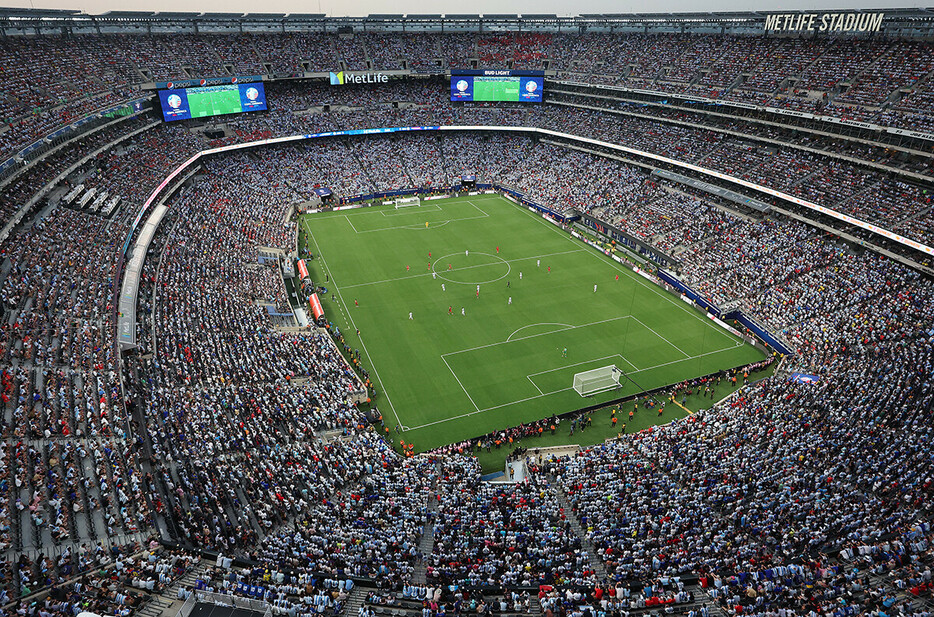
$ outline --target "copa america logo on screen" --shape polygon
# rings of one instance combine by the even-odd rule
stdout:
[[[255,101],[259,95],[258,90],[254,87],[249,87],[245,92],[245,96],[251,101]]]
[[[469,82],[463,79],[459,79],[455,84],[456,91],[453,95],[459,97],[468,97],[470,96],[467,91],[469,87]]]
[[[175,94],[171,94],[167,99],[167,102],[170,107],[174,109],[178,109],[182,104],[182,100],[180,96]]]
[[[539,95],[536,92],[538,88],[537,82],[533,81],[528,81],[525,86],[526,92],[522,95],[526,98],[538,98]]]

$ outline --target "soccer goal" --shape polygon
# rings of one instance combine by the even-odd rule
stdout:
[[[575,374],[573,382],[573,388],[583,397],[606,391],[614,388],[619,387],[619,382],[622,372],[615,365],[612,365]]]
[[[400,197],[395,200],[395,209],[398,209],[411,206],[420,206],[421,201],[418,196],[411,196],[409,197]]]

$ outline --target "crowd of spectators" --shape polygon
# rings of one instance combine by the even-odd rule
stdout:
[[[934,289],[930,280],[885,257],[858,249],[791,219],[738,216],[653,178],[632,165],[515,134],[468,132],[313,140],[205,160],[197,178],[172,199],[143,270],[139,354],[126,368],[128,401],[115,371],[113,298],[120,252],[133,214],[170,169],[210,143],[182,127],[161,126],[128,136],[149,122],[133,117],[56,153],[3,188],[0,213],[7,222],[47,184],[75,166],[63,189],[78,181],[121,196],[131,207],[114,221],[45,200],[0,246],[0,408],[0,548],[0,598],[5,604],[47,588],[49,597],[8,607],[19,615],[73,615],[76,608],[126,617],[197,564],[195,555],[135,543],[161,525],[192,548],[224,552],[256,564],[245,572],[221,567],[204,574],[198,588],[259,598],[290,615],[338,614],[353,586],[348,577],[374,579],[387,591],[371,597],[371,605],[392,604],[390,593],[466,613],[528,612],[528,598],[508,591],[493,600],[464,593],[461,588],[537,588],[541,610],[548,615],[623,615],[635,610],[693,611],[704,596],[730,615],[833,614],[926,614],[919,600],[932,598],[932,444]],[[798,351],[786,368],[815,374],[818,383],[796,383],[778,374],[699,414],[527,468],[527,480],[502,486],[482,482],[472,443],[420,457],[401,458],[352,404],[361,382],[325,333],[278,329],[266,309],[289,304],[279,272],[259,259],[259,247],[289,252],[296,233],[287,211],[327,185],[340,200],[383,190],[448,187],[467,174],[513,189],[558,211],[587,211],[681,260],[680,277],[715,303],[743,306]],[[439,95],[394,84],[375,91],[307,96],[286,85],[283,109],[232,121],[228,143],[309,130],[440,123],[538,126],[621,143],[739,175],[928,239],[932,232],[930,195],[915,186],[803,149],[754,145],[711,129],[567,107],[428,107]],[[443,63],[475,53],[486,63],[538,63],[558,56],[575,75],[606,70],[587,54],[597,43],[622,52],[651,43],[654,53],[631,61],[630,84],[678,83],[688,88],[698,77],[685,49],[716,69],[699,82],[716,90],[731,86],[730,66],[753,66],[750,53],[802,51],[800,88],[832,90],[839,71],[862,75],[845,93],[854,104],[870,105],[903,81],[924,82],[925,46],[898,43],[885,46],[793,41],[592,36],[368,37],[325,40],[351,66],[397,62],[413,51]],[[256,37],[186,37],[192,71],[232,62],[238,71],[260,71],[316,44],[296,36]],[[136,61],[93,54],[105,78],[120,87],[138,78],[172,75],[174,60],[143,69]],[[66,98],[79,76],[62,74],[35,96]],[[551,429],[548,420],[496,436],[515,440]],[[33,43],[6,41],[2,53],[31,57]],[[889,59],[900,53],[916,64],[897,72]],[[885,86],[872,86],[872,66],[887,71]],[[52,38],[41,51],[69,58]],[[126,142],[81,161],[123,135]],[[775,83],[782,65],[766,58]]]
[[[594,583],[595,574],[581,541],[562,512],[554,490],[543,477],[534,476],[527,482],[505,485],[480,482],[480,467],[475,458],[451,457],[443,459],[438,494],[439,509],[434,522],[434,549],[427,563],[427,580],[446,586],[490,586],[527,587],[543,584],[583,586]]]
[[[3,604],[58,584],[44,607],[33,601],[15,609],[21,614],[70,614],[75,603],[124,616],[141,606],[152,591],[165,587],[176,564],[163,564],[155,559],[140,563],[140,544],[154,526],[149,496],[153,479],[142,471],[139,440],[133,433],[115,366],[113,294],[119,254],[128,233],[125,215],[113,220],[56,204],[76,176],[87,177],[87,171],[108,148],[121,148],[135,170],[138,196],[188,154],[189,141],[174,138],[146,118],[117,119],[107,130],[94,132],[54,152],[4,186],[4,226],[17,214],[25,215],[0,245],[0,295],[3,301],[0,322],[0,362],[2,443],[0,447],[0,544],[5,550],[0,587]],[[125,183],[123,170],[108,174],[114,184]],[[156,154],[144,151],[144,146],[155,146]]]
[[[325,616],[331,617],[341,614],[354,582],[349,578],[337,580],[318,576],[296,573],[283,564],[277,564],[273,567],[257,566],[250,568],[241,568],[222,567],[226,559],[222,554],[218,559],[219,565],[210,569],[199,577],[192,588],[181,591],[184,596],[203,591],[243,597],[264,602],[276,613],[297,617]]]
[[[274,132],[259,134],[254,126],[269,126],[285,132],[313,132],[339,129],[421,125],[436,123],[459,125],[535,126],[634,147],[648,152],[690,162],[783,191],[904,233],[927,244],[934,235],[927,214],[934,204],[930,191],[916,184],[913,178],[893,179],[888,176],[889,169],[930,175],[930,163],[906,161],[880,149],[854,144],[842,146],[830,140],[805,140],[800,147],[780,145],[786,135],[777,133],[770,137],[776,145],[752,143],[748,140],[726,135],[722,129],[735,130],[730,124],[705,128],[693,118],[663,113],[618,114],[567,107],[546,106],[541,108],[442,107],[437,113],[432,106],[416,105],[401,110],[370,102],[369,107],[303,115],[278,113],[268,125],[263,120],[247,117],[233,124],[241,138],[268,137]],[[437,157],[433,150],[423,153],[410,146],[399,148],[389,140],[370,156],[381,156],[380,174],[388,178],[368,178],[378,192],[403,185],[426,188],[436,187],[444,178],[444,170],[428,167]],[[523,180],[510,159],[489,162],[487,168],[505,170],[490,176],[502,178],[504,183],[529,190],[533,199],[567,202],[562,208],[577,207],[582,203],[591,203],[606,184],[564,173],[557,183],[540,183],[530,174],[546,172],[540,164]],[[353,156],[347,171],[320,169],[319,177],[328,176],[327,182],[337,186],[350,183],[341,194],[360,194],[368,180],[360,169],[361,156]],[[476,167],[479,150],[466,148],[449,153],[463,159],[462,167]],[[602,160],[594,170],[602,178],[613,174],[617,166]],[[855,158],[886,166],[877,172],[852,162]],[[391,99],[417,99],[397,91],[386,93]],[[572,157],[563,156],[566,165],[573,166]],[[293,85],[283,89],[295,98]],[[307,150],[319,147],[313,144],[301,146]],[[315,99],[314,88],[308,98]]]
[[[799,39],[671,34],[432,33],[420,34],[358,33],[353,36],[298,32],[258,34],[185,34],[7,37],[0,46],[0,77],[9,86],[0,100],[0,114],[7,130],[0,134],[0,151],[9,154],[90,113],[132,98],[134,84],[202,77],[275,73],[292,75],[336,70],[341,62],[349,70],[396,70],[405,68],[419,72],[471,67],[472,60],[485,68],[544,69],[546,65],[562,79],[654,89],[824,113],[850,119],[874,120],[904,128],[929,127],[931,118],[927,101],[933,64],[929,42],[905,40]]]
[[[884,538],[901,533],[903,560],[878,567],[905,577],[904,587],[924,595],[930,530],[925,526],[929,463],[918,459],[931,435],[923,415],[932,395],[929,374],[932,289],[929,281],[881,257],[861,253],[793,221],[739,219],[671,191],[621,164],[606,177],[625,178],[631,204],[665,202],[685,211],[670,230],[709,225],[717,231],[680,241],[687,279],[718,302],[739,301],[800,349],[800,368],[820,375],[818,386],[770,379],[724,405],[663,428],[636,434],[530,470],[528,482],[502,488],[480,482],[477,462],[452,450],[437,461],[399,458],[386,448],[362,485],[374,493],[339,492],[321,502],[293,497],[313,493],[314,485],[276,479],[276,465],[258,465],[274,485],[288,485],[285,506],[257,517],[272,530],[254,554],[298,549],[320,571],[333,575],[410,576],[420,557],[415,549],[428,510],[435,544],[425,566],[428,578],[443,584],[584,586],[597,582],[584,542],[591,542],[609,577],[619,584],[610,611],[694,603],[679,579],[694,574],[708,596],[733,613],[766,612],[790,605],[827,607],[843,597],[857,606],[905,606],[905,595],[864,577],[848,555],[861,551],[889,555]],[[552,177],[535,174],[543,168],[602,174],[598,160],[521,138],[467,134],[456,136],[412,135],[387,146],[362,139],[319,151],[337,169],[356,159],[369,188],[390,188],[412,181],[403,152],[429,152],[417,165],[440,169],[446,179],[470,169],[484,174],[481,157],[464,154],[470,148],[498,160],[509,156],[499,179],[517,186],[546,185]],[[378,540],[371,529],[386,530],[369,508],[406,486],[419,487],[412,502],[399,502],[401,529],[391,528],[393,543]],[[256,158],[226,161],[222,176],[255,189],[268,175]],[[576,600],[547,591],[540,600],[548,610],[603,604],[588,593]],[[246,412],[230,406],[234,422],[207,416],[199,423],[229,437]],[[882,456],[885,430],[913,431],[904,449]],[[189,487],[221,495],[232,488],[202,472]],[[274,168],[309,152],[291,146],[269,151]],[[565,491],[586,537],[575,535],[560,504],[559,491]],[[646,213],[633,205],[612,211],[622,225]],[[341,532],[356,532],[350,521],[365,521],[371,546]],[[664,233],[668,219],[664,213],[658,223],[640,219],[638,225]],[[162,443],[209,443],[207,434],[200,440],[159,437]],[[905,467],[918,470],[893,485],[893,470]],[[165,457],[175,462],[197,458],[195,449]],[[247,472],[231,467],[246,487],[256,485]],[[295,527],[279,530],[277,525],[302,512]],[[334,404],[308,425],[324,426]],[[634,594],[633,583],[664,579]],[[244,489],[245,499],[257,513],[258,498]],[[209,221],[193,216],[192,225],[210,230]],[[384,168],[388,148],[399,165]],[[831,440],[846,439],[845,457]],[[814,594],[815,580],[831,591]],[[767,470],[773,461],[783,461],[784,469]],[[213,526],[207,516],[199,517],[206,530]],[[250,424],[257,436],[268,429]],[[205,455],[217,457],[216,442]],[[221,537],[201,539],[216,546]],[[878,388],[865,389],[880,376]],[[244,165],[253,179],[244,181]]]
[[[926,367],[931,361],[929,335],[917,332],[913,324],[930,323],[931,284],[894,268],[885,268],[878,278],[899,288],[886,296],[896,320],[858,320],[856,316],[880,299],[871,293],[838,307],[815,306],[800,338],[812,337],[806,365],[821,375],[821,383],[805,385],[770,378],[722,406],[653,431],[585,451],[572,460],[555,462],[549,470],[558,476],[609,571],[624,580],[702,573],[702,583],[720,591],[713,596],[738,613],[770,611],[785,606],[831,606],[870,594],[873,584],[866,566],[891,560],[893,551],[906,556],[879,570],[930,568],[927,494],[930,490],[929,461],[916,457],[930,438],[930,425],[922,419],[932,394]],[[912,437],[884,456],[880,450],[887,431],[911,432]],[[857,263],[850,274],[856,281],[871,276],[877,264]],[[848,324],[846,329],[813,328],[809,322]],[[886,545],[884,559],[872,559],[873,545]],[[867,375],[893,370],[878,383]],[[895,391],[885,383],[905,384]],[[853,564],[854,555],[867,557]],[[907,477],[898,470],[913,469]]]
[[[916,178],[931,175],[931,161],[868,145],[823,138],[800,138],[784,146],[790,136],[778,129],[766,129],[756,137],[770,142],[757,144],[727,133],[738,129],[736,121],[719,120],[654,107],[615,113],[620,104],[604,101],[598,103],[605,111],[586,110],[567,105],[596,102],[580,95],[557,93],[556,100],[566,104],[540,107],[457,107],[445,104],[438,84],[417,83],[406,86],[396,84],[370,89],[351,87],[339,89],[343,98],[333,89],[293,85],[269,86],[270,99],[282,100],[281,106],[263,116],[241,116],[231,123],[232,134],[221,143],[262,139],[281,135],[339,129],[425,124],[535,126],[628,145],[656,154],[695,163],[798,196],[904,233],[925,243],[934,235],[926,215],[932,205],[930,192],[915,184]],[[141,204],[151,187],[143,180],[153,166],[163,166],[162,160],[153,160],[140,167],[132,155],[133,148],[147,148],[149,152],[166,153],[166,164],[174,161],[174,151],[199,149],[197,138],[185,130],[147,132],[123,148],[111,148],[86,165],[81,187],[128,204]],[[395,149],[393,141],[387,141],[382,154],[385,169],[399,168],[399,173],[386,184],[377,183],[377,191],[402,183],[430,189],[442,182],[441,170],[418,165],[438,157],[408,149]],[[16,178],[4,195],[3,209],[11,215],[27,200],[30,189],[43,180],[35,175],[49,168],[43,164]],[[344,183],[358,177],[348,191],[362,192],[361,176],[350,170]],[[892,170],[911,172],[916,176],[893,179],[887,175]],[[857,161],[868,161],[882,166],[879,170],[865,168]],[[336,108],[325,113],[323,104]],[[81,141],[93,144],[93,137]]]

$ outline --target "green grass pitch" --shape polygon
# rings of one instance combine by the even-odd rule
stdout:
[[[474,78],[474,101],[520,101],[520,96],[519,87],[520,81],[518,77],[510,78],[485,77],[487,78]]]
[[[313,278],[329,289],[321,298],[329,320],[342,330],[350,347],[358,349],[378,391],[376,401],[388,426],[402,425],[401,437],[421,451],[558,413],[562,413],[763,359],[763,353],[721,329],[686,304],[530,211],[493,194],[422,202],[422,206],[400,209],[384,206],[305,215],[300,224],[315,258],[307,262]],[[625,372],[621,389],[583,398],[572,388],[574,373],[614,364]]]
[[[242,111],[239,90],[235,88],[230,90],[210,89],[200,92],[196,89],[188,90],[188,101],[192,117],[202,117],[238,113]]]

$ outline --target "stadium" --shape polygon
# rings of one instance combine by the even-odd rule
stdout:
[[[507,617],[926,616],[934,609],[934,8],[602,14],[376,14],[355,18],[306,13],[105,12],[0,8],[0,240],[2,428],[0,455],[0,608],[19,617],[312,617],[445,617],[470,614]]]

